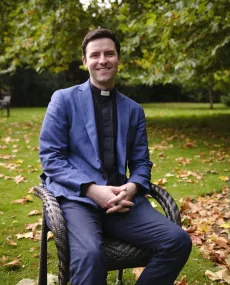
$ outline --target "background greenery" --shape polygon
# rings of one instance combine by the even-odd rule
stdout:
[[[120,66],[119,79],[121,86],[149,85],[153,87],[160,84],[172,84],[178,88],[182,94],[190,95],[185,97],[196,101],[203,100],[209,101],[211,109],[215,100],[220,101],[220,96],[224,97],[222,101],[229,104],[230,46],[230,4],[228,0],[169,0],[142,0],[136,1],[114,0],[91,0],[87,1],[71,0],[28,0],[1,0],[0,8],[0,89],[13,88],[13,104],[18,105],[23,103],[27,106],[46,105],[46,94],[57,87],[76,84],[84,81],[85,76],[81,71],[81,42],[87,32],[98,27],[111,28],[117,33],[122,45],[122,62]],[[11,78],[11,74],[18,74],[17,80],[21,82],[22,88],[16,88]],[[41,101],[30,99],[35,91],[40,88]],[[40,78],[35,78],[34,72],[42,74]],[[44,82],[49,80],[50,84],[47,90]],[[161,96],[162,92],[158,92],[159,100],[165,101]],[[24,100],[18,100],[23,92]],[[148,98],[148,101],[155,101],[155,98]],[[173,94],[169,88],[168,95]],[[28,80],[31,84],[28,89]],[[32,68],[31,72],[25,71]],[[171,101],[176,99],[172,96]]]

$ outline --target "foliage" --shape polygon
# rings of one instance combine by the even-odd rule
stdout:
[[[91,25],[92,15],[96,10],[92,4],[85,12],[80,1],[66,1],[58,0],[54,1],[46,0],[31,0],[29,1],[19,1],[4,13],[4,19],[8,22],[3,28],[3,34],[0,45],[1,52],[0,61],[1,73],[12,73],[16,71],[17,67],[22,66],[34,67],[37,72],[48,70],[57,73],[68,68],[68,64],[74,60],[81,58],[81,41]]]
[[[229,0],[201,0],[191,1],[183,0],[179,1],[173,0],[169,1],[155,0],[150,0],[146,1],[142,0],[137,2],[131,3],[123,2],[120,8],[118,17],[119,23],[118,29],[125,34],[123,45],[123,50],[124,56],[122,69],[123,71],[122,75],[125,80],[135,84],[141,82],[151,85],[157,82],[169,83],[174,82],[190,89],[197,88],[204,88],[211,92],[215,89],[222,90],[221,82],[226,81],[228,77],[230,68],[230,23]]]
[[[228,107],[230,107],[230,94],[226,95],[221,97],[221,101]]]
[[[229,0],[197,0],[193,1],[183,0],[172,0],[168,1],[160,0],[118,1],[111,0],[103,1],[90,0],[88,6],[82,6],[81,1],[65,0],[43,0],[15,1],[3,0],[0,5],[1,10],[0,17],[0,73],[14,73],[18,67],[33,67],[37,72],[48,71],[57,73],[68,69],[68,65],[75,60],[79,60],[81,56],[80,46],[83,38],[87,31],[98,26],[110,28],[117,32],[122,43],[122,58],[120,84],[133,85],[143,84],[152,85],[158,83],[171,83],[179,85],[188,90],[203,89],[210,98],[211,106],[213,99],[213,91],[217,90],[225,94],[229,88],[230,60],[230,17]]]

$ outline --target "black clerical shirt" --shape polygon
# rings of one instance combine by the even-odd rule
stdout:
[[[97,129],[99,148],[99,152],[103,167],[108,177],[108,185],[119,185],[118,173],[117,168],[117,154],[116,150],[117,132],[117,119],[116,96],[116,90],[114,89],[110,90],[110,96],[105,96],[101,95],[101,89],[99,89],[91,83],[91,88],[93,96],[96,123]]]

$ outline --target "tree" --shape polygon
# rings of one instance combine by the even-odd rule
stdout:
[[[0,60],[0,73],[14,73],[18,67],[33,67],[38,73],[47,70],[57,73],[68,68],[68,64],[81,57],[81,45],[82,39],[92,25],[91,20],[96,10],[96,6],[93,4],[85,11],[80,1],[62,0],[35,0],[23,1],[19,0],[16,4],[10,6],[1,19],[1,22],[8,22],[3,26],[2,31],[4,35],[1,39],[0,46],[1,53]],[[97,25],[96,17],[94,23]],[[3,0],[9,3],[9,1]]]
[[[229,58],[230,52],[230,4],[228,0],[197,0],[193,1],[183,0],[179,1],[173,0],[169,1],[153,0],[145,1],[141,0],[130,4],[124,1],[119,10],[118,20],[121,20],[118,29],[125,34],[123,45],[123,51],[125,55],[122,68],[123,74],[123,78],[133,84],[141,82],[151,85],[157,82],[169,83],[173,82],[185,87],[196,88],[205,88],[209,94],[211,109],[213,104],[213,89],[224,91],[221,87],[221,81],[230,73],[230,62]]]

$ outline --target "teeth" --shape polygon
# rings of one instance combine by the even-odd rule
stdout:
[[[112,68],[101,68],[103,69],[98,69],[99,71],[102,70],[110,70]]]

